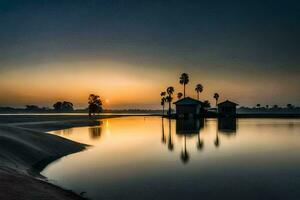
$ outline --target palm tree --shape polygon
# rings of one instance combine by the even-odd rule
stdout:
[[[180,91],[177,95],[177,98],[180,99],[181,99],[183,95]]]
[[[203,90],[203,86],[201,84],[197,84],[195,88],[195,90],[197,93],[198,101],[199,99],[199,95]]]
[[[219,94],[218,93],[214,93],[214,96],[213,97],[216,101],[216,105],[217,107],[219,96]]]
[[[161,105],[163,108],[162,114],[164,115],[164,110],[166,99],[164,96],[161,100]]]
[[[184,73],[182,73],[180,77],[180,85],[181,83],[184,87],[184,94],[183,92],[184,99],[186,96],[185,89],[185,85],[188,84],[189,80],[189,78],[188,74]]]
[[[166,96],[165,98],[166,94],[166,91],[165,93],[164,91],[160,93],[161,98],[162,96],[161,103],[162,107],[163,105],[163,116],[164,114],[164,108],[166,100]]]
[[[171,86],[167,88],[167,92],[168,96],[167,95],[166,100],[169,104],[169,113],[168,113],[170,117],[171,115],[171,103],[173,99],[172,94],[173,96],[174,91],[174,87]]]

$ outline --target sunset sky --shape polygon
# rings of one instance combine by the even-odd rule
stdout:
[[[213,102],[213,92],[218,92],[221,100],[229,99],[235,101],[241,105],[252,106],[257,104],[282,105],[289,103],[300,105],[300,3],[296,1],[233,1],[175,1],[164,0],[158,1],[76,0],[72,1],[40,0],[0,0],[0,106],[12,106],[21,107],[27,104],[36,104],[42,106],[51,106],[55,101],[64,100],[73,102],[77,108],[86,107],[89,93],[99,94],[103,100],[107,99],[105,108],[160,108],[160,93],[168,86],[175,86],[175,93],[182,92],[182,87],[179,83],[179,76],[183,71],[190,75],[190,82],[187,86],[189,96],[196,97],[195,84],[200,83],[205,87],[199,98]]]

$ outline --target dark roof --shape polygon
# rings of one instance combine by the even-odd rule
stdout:
[[[179,105],[195,105],[202,104],[202,102],[198,100],[188,97],[181,99],[175,102],[174,103],[174,104]]]
[[[228,105],[237,106],[238,104],[228,100],[225,101],[220,103],[219,102],[218,106],[221,105]]]

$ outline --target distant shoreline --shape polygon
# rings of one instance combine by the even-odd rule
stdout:
[[[68,118],[81,119],[88,119],[88,114],[86,113],[0,113],[0,124],[4,122],[9,123],[8,120],[14,122],[18,122],[21,117],[23,116],[27,118],[27,121],[43,121],[46,119],[43,117],[47,117],[47,119],[56,120],[56,119],[60,120]],[[300,113],[237,113],[235,118],[300,118]],[[109,118],[113,117],[144,116],[161,116],[168,117],[167,115],[163,115],[160,113],[101,113],[101,114],[93,116],[93,119]],[[217,114],[212,112],[208,112],[210,113],[205,113],[203,117],[206,118],[217,118]],[[172,118],[176,118],[174,113],[173,115],[172,113]]]

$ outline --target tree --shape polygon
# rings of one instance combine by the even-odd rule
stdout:
[[[66,111],[68,112],[73,111],[73,104],[70,102],[66,101],[60,102],[61,101],[57,102],[53,105],[55,111],[59,112]]]
[[[184,87],[184,92],[183,95],[185,99],[186,96],[185,89],[185,85],[188,84],[189,80],[189,77],[187,73],[182,73],[180,77],[180,82],[179,80],[180,84],[182,84]]]
[[[26,110],[31,111],[37,111],[41,109],[36,105],[26,105]]]
[[[206,108],[207,109],[211,107],[210,102],[207,100],[206,99],[203,103],[203,108]]]
[[[162,97],[161,100],[161,106],[163,106],[163,116],[164,114],[164,108],[166,100],[166,96],[165,98],[166,94],[166,92],[161,92],[160,95]]]
[[[219,96],[219,94],[218,93],[214,93],[214,96],[213,97],[216,101],[216,105],[217,107]]]
[[[164,115],[164,110],[166,99],[166,97],[162,97],[161,102],[161,104],[163,108],[162,114]]]
[[[94,94],[90,94],[89,99],[88,97],[88,101],[89,107],[88,105],[89,113],[89,117],[91,117],[91,114],[100,113],[102,110],[102,102],[99,96]]]
[[[71,102],[63,101],[62,103],[62,107],[61,105],[63,111],[73,111],[73,104]]]
[[[177,98],[180,99],[181,99],[183,95],[180,91],[177,95]]]
[[[62,107],[62,102],[58,101],[60,102],[57,102],[54,104],[53,105],[55,111],[61,111]]]
[[[169,104],[169,110],[168,113],[170,117],[171,115],[171,103],[173,99],[172,94],[173,96],[174,91],[174,87],[171,86],[167,88],[167,92],[168,96],[167,95],[166,100]]]
[[[289,103],[288,105],[287,103],[286,107],[289,109],[293,109],[295,107],[293,105]]]
[[[256,104],[257,108],[260,108],[261,104],[257,104],[257,106]]]
[[[203,90],[203,86],[201,84],[197,84],[195,88],[195,90],[197,93],[198,101],[199,99],[199,95]]]

